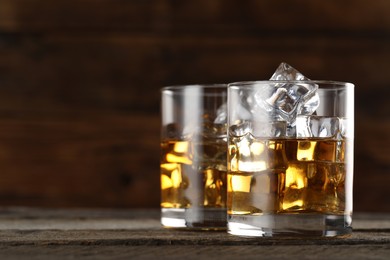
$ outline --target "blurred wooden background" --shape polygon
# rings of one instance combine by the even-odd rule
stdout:
[[[354,211],[390,211],[388,195],[390,180],[389,104],[390,72],[390,0],[344,0],[315,1],[305,0],[265,1],[200,0],[196,1],[176,0],[0,0],[0,205],[59,207],[159,207],[159,116],[160,88],[165,85],[179,84],[225,82],[268,79],[281,61],[286,61],[312,79],[331,79],[356,83],[356,133],[354,199]]]

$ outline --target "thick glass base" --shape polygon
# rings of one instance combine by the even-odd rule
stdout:
[[[226,230],[226,217],[227,219],[226,209],[218,208],[189,208],[185,209],[165,208],[161,208],[161,222],[164,227],[177,228],[184,228],[206,230]]]
[[[282,214],[249,216],[247,215],[228,215],[228,233],[239,236],[256,237],[326,237],[345,236],[352,233],[352,226],[351,228],[352,219],[351,215],[330,215],[306,213],[301,213],[297,214]]]

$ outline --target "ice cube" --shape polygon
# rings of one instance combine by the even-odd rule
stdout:
[[[227,104],[225,103],[218,108],[216,114],[216,118],[214,120],[214,124],[226,124],[227,120]]]
[[[181,136],[182,127],[178,124],[174,123],[170,123],[162,127],[162,135],[169,139],[171,139],[180,138]]]
[[[310,80],[307,78],[302,74],[294,68],[288,64],[284,62],[282,62],[276,70],[270,79],[271,80]]]
[[[252,124],[249,122],[244,122],[239,124],[231,126],[229,130],[230,134],[231,135],[236,137],[240,137],[252,132]]]
[[[281,63],[269,81],[282,81],[268,83],[260,82],[255,86],[254,91],[243,91],[237,98],[242,100],[244,105],[238,105],[234,107],[230,107],[231,111],[229,113],[235,114],[234,118],[240,118],[235,124],[240,126],[229,130],[234,135],[241,136],[249,132],[253,133],[257,137],[271,137],[296,136],[296,117],[299,115],[311,115],[315,112],[319,105],[318,85],[311,81],[298,71],[286,63]],[[255,125],[245,124],[246,121],[257,122],[264,125],[262,130]],[[270,122],[274,122],[268,128],[267,125]],[[239,125],[243,123],[244,121],[244,125]]]
[[[267,96],[265,93],[270,93],[262,89],[255,94],[255,98],[257,101],[257,105],[266,111],[275,113],[274,118],[285,120],[291,125],[295,124],[296,115],[301,114],[312,114],[319,105],[319,98],[315,91],[319,88],[316,84],[298,83],[287,83],[272,85],[273,92]]]
[[[250,122],[246,121],[246,122],[231,126],[229,130],[230,135],[236,137],[241,137],[246,135],[250,133],[253,137],[258,138],[281,137],[286,136],[287,126],[286,121],[256,121]]]
[[[287,94],[291,99],[293,103],[298,102],[298,109],[297,114],[303,114],[308,115],[313,113],[318,108],[319,104],[319,96],[317,92],[318,85],[313,83],[314,84],[296,84],[288,85],[287,90],[288,88]],[[310,81],[310,79],[306,77],[301,73],[290,65],[286,63],[282,62],[269,80],[305,81]]]
[[[333,117],[315,116],[313,115],[309,116],[303,115],[299,115],[296,120],[296,131],[297,137],[338,137],[340,130],[340,122],[338,117]]]
[[[287,121],[274,121],[268,122],[255,121],[252,125],[252,132],[253,136],[260,138],[267,137],[282,137],[286,136],[287,127],[286,122]]]
[[[286,118],[290,125],[293,125],[297,114],[303,114],[307,115],[313,113],[319,105],[319,96],[317,92],[318,86],[317,84],[303,83],[288,83],[286,84],[281,84],[276,91],[278,99],[271,99],[276,106],[280,109],[282,116]],[[281,63],[275,72],[269,80],[301,81],[310,81],[310,79],[306,77],[301,73],[291,66],[285,63]],[[282,92],[279,88],[283,89]]]
[[[313,114],[319,105],[319,96],[317,92],[318,86],[317,84],[308,82],[310,80],[291,66],[282,62],[269,80],[275,80],[292,81],[290,82],[283,82],[267,85],[262,84],[258,87],[260,88],[254,95],[254,101],[249,100],[248,103],[250,102],[255,103],[251,112],[259,115],[259,117],[264,117],[264,113],[268,114],[268,119],[272,121],[287,121],[287,136],[293,136],[297,133],[295,128],[296,120],[297,115],[309,115]],[[305,81],[301,83],[297,81]]]
[[[202,128],[201,135],[206,138],[221,138],[226,137],[227,133],[227,130],[226,123],[224,124],[220,123],[215,123],[207,122],[207,121],[203,123]]]
[[[353,121],[349,120],[346,118],[339,118],[339,122],[340,126],[339,125],[340,131],[340,135],[341,133],[342,138],[353,138],[354,134],[353,132],[354,128],[353,125],[351,125]]]

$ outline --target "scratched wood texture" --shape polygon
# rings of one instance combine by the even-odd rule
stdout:
[[[63,207],[159,207],[159,112],[160,88],[164,85],[198,83],[227,82],[268,78],[281,61],[286,61],[303,72],[309,78],[348,81],[356,84],[356,134],[354,195],[356,211],[390,211],[388,196],[390,155],[389,85],[390,79],[390,2],[386,0],[367,1],[363,0],[327,1],[294,0],[280,1],[243,1],[221,0],[178,1],[172,0],[151,1],[131,0],[0,0],[0,205]]]
[[[390,215],[381,213],[355,214],[353,222],[354,231],[350,237],[330,238],[253,238],[233,236],[228,234],[224,231],[198,231],[165,229],[161,227],[158,209],[140,210],[129,209],[123,210],[87,210],[20,208],[0,208],[0,259],[7,259],[114,259],[268,259],[387,259],[390,251]]]

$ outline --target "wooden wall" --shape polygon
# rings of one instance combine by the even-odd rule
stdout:
[[[266,1],[200,0],[196,1],[178,0],[0,0],[0,205],[60,207],[159,207],[159,111],[160,89],[163,85],[268,79],[281,61],[286,61],[312,79],[331,79],[356,83],[356,143],[354,197],[356,211],[390,211],[388,193],[390,182],[389,102],[390,86],[390,0],[344,0],[314,1],[304,0]]]

